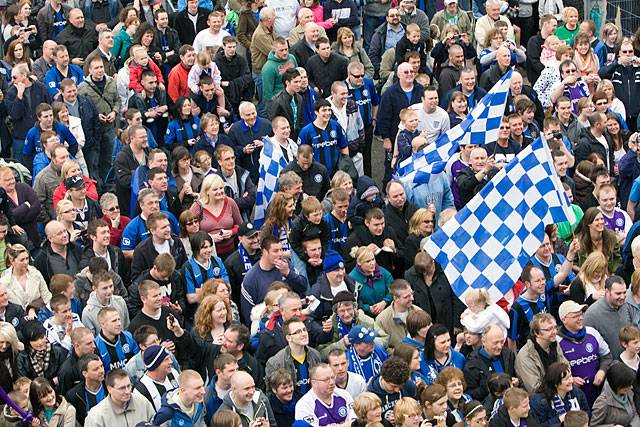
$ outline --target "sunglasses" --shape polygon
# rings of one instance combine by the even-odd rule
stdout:
[[[197,219],[196,220],[192,220],[187,222],[186,225],[190,225],[189,226],[198,224],[200,222]]]
[[[351,74],[352,77],[357,78],[362,78],[366,75],[364,74]]]
[[[109,212],[113,212],[120,211],[120,210],[119,206],[115,206],[113,207],[112,207],[108,209],[105,209]]]

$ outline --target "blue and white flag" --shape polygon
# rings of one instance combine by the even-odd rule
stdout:
[[[509,92],[512,73],[511,68],[491,89],[473,109],[465,119],[458,125],[439,136],[437,140],[401,163],[397,170],[396,176],[404,183],[415,185],[428,183],[432,175],[437,175],[443,172],[450,157],[457,152],[460,144],[473,144],[482,145],[497,141],[500,124],[504,113]]]
[[[496,175],[472,200],[441,228],[432,235],[425,246],[426,251],[441,265],[456,295],[463,301],[466,292],[471,289],[484,288],[491,294],[492,301],[496,302],[508,292],[519,278],[524,267],[543,242],[545,224],[576,220],[554,166],[548,146],[542,139],[538,139],[522,151]]]
[[[262,140],[264,144],[259,159],[259,177],[253,223],[256,228],[261,228],[265,220],[268,205],[278,188],[278,178],[281,171],[288,163],[284,156],[280,145],[265,137]]]

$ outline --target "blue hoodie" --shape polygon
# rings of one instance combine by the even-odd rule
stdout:
[[[155,416],[153,420],[154,425],[159,426],[164,424],[170,427],[205,427],[205,408],[202,402],[197,404],[193,415],[188,415],[178,397],[179,389],[166,393],[162,398],[162,404]]]

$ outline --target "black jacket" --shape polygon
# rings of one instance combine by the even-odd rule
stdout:
[[[305,37],[297,42],[291,47],[290,52],[292,54],[295,56],[298,66],[305,67],[310,58],[316,54],[316,51],[311,48],[307,43]]]
[[[362,246],[366,246],[373,243],[380,247],[384,246],[383,241],[388,238],[394,241],[396,248],[396,253],[381,251],[376,256],[376,260],[378,264],[386,269],[396,277],[396,269],[398,256],[397,252],[401,250],[401,241],[397,239],[395,231],[387,224],[381,236],[373,236],[365,225],[355,226],[347,240],[344,249],[347,271],[351,271],[356,265],[356,260],[351,256],[350,252],[353,247]]]
[[[111,270],[115,271],[126,285],[130,284],[129,277],[129,269],[124,257],[122,250],[116,246],[109,245],[107,248],[107,252],[110,258]],[[81,270],[88,266],[91,259],[96,256],[91,244],[89,244],[83,250],[79,268]]]
[[[41,273],[46,283],[49,283],[52,276],[56,274],[63,273],[74,276],[80,271],[79,266],[82,255],[80,247],[70,242],[67,246],[67,257],[65,260],[59,255],[53,252],[49,241],[46,241],[43,245],[42,249],[36,257],[33,264]]]
[[[60,368],[58,375],[58,381],[57,392],[61,395],[65,395],[74,387],[78,384],[83,383],[83,378],[77,363],[79,359],[74,350],[72,350]]]
[[[506,71],[501,70],[497,63],[491,66],[486,71],[481,74],[479,81],[479,86],[484,89],[488,91],[496,84],[509,69],[509,66]]]
[[[127,308],[131,319],[135,318],[137,314],[141,311],[143,305],[139,293],[139,285],[145,280],[150,280],[155,282],[161,286],[169,287],[170,284],[171,291],[169,297],[170,301],[175,304],[177,303],[182,309],[182,313],[184,313],[187,307],[186,296],[186,290],[183,278],[178,269],[174,271],[168,281],[162,281],[155,278],[150,275],[149,270],[144,270],[128,288],[128,294],[126,298]]]
[[[326,98],[331,95],[331,86],[334,81],[344,81],[347,77],[347,68],[349,61],[347,58],[337,53],[331,52],[329,59],[325,62],[317,54],[309,58],[305,67],[307,69],[309,82],[310,86],[318,89],[321,96]]]
[[[150,269],[153,265],[155,258],[159,255],[154,245],[152,236],[138,244],[135,249],[133,259],[131,265],[131,275],[134,280],[146,270]],[[169,241],[170,247],[170,252],[176,262],[176,269],[179,269],[187,260],[185,249],[180,239],[176,236],[172,236]]]
[[[581,134],[580,139],[574,149],[575,161],[577,165],[581,160],[585,160],[593,153],[597,154],[605,163],[610,165],[610,173],[613,177],[614,171],[614,156],[613,143],[607,131],[603,134],[607,142],[609,149],[605,150],[603,146],[594,136],[591,131],[587,130]]]
[[[299,166],[298,162],[294,160],[281,171],[281,174],[286,172],[293,171],[302,179],[303,192],[309,196],[313,196],[322,201],[324,198],[330,187],[330,179],[328,175],[326,167],[322,164],[314,160],[309,168],[305,171]]]
[[[456,328],[461,328],[460,320],[460,316],[466,307],[464,305],[454,293],[448,280],[440,266],[436,263],[434,276],[430,287],[426,285],[422,276],[417,273],[413,266],[405,272],[404,277],[411,285],[414,291],[414,304],[424,310],[431,315],[434,323],[439,323],[445,325],[451,333]]]
[[[505,405],[502,405],[493,417],[490,418],[488,426],[491,427],[513,427],[513,423],[511,421]],[[540,425],[535,415],[532,410],[530,410],[526,422],[527,427],[539,427]]]
[[[88,412],[84,396],[85,394],[85,385],[84,381],[77,384],[66,393],[65,398],[76,410],[76,417],[77,425],[83,425],[86,418]],[[103,387],[105,394],[108,394],[107,388],[104,384]]]
[[[475,176],[476,172],[475,172],[469,167],[462,170],[456,179],[459,191],[461,203],[464,207],[493,177],[498,172],[498,168],[494,168],[479,182]]]
[[[268,115],[270,119],[272,119],[278,116],[282,116],[286,118],[291,128],[291,139],[296,140],[299,133],[303,126],[304,121],[302,103],[302,98],[298,93],[294,94],[295,100],[297,107],[297,113],[295,119],[293,116],[293,112],[291,105],[292,96],[288,94],[286,90],[283,90],[275,96],[268,104]]]
[[[295,399],[288,405],[283,404],[270,390],[267,394],[269,401],[273,414],[278,426],[292,426],[295,420]]]
[[[287,346],[287,342],[284,336],[282,326],[278,321],[274,321],[272,327],[268,324],[266,328],[260,331],[259,342],[255,356],[259,364],[265,366],[268,359]],[[315,347],[319,344],[323,344],[331,340],[332,334],[324,334],[321,327],[315,322],[308,318],[304,318],[304,323],[309,333],[309,346]]]
[[[325,272],[323,273],[312,287],[311,294],[319,300],[320,304],[312,314],[313,319],[319,322],[327,318],[333,314],[333,295]],[[356,283],[349,275],[345,275],[344,281],[348,291],[355,295],[356,287]]]
[[[17,365],[17,361],[15,356],[11,348],[9,348],[6,353],[7,359],[0,359],[0,386],[5,390],[12,390],[14,382],[18,377]],[[11,368],[10,370],[4,362],[7,361]]]
[[[242,100],[250,100],[254,91],[254,84],[247,60],[242,56],[237,54],[230,59],[225,56],[223,49],[220,49],[216,55],[214,61],[220,70],[222,81],[228,81],[230,85],[223,87],[226,101],[236,108]]]
[[[162,64],[166,62],[173,67],[180,62],[180,58],[179,51],[182,45],[178,33],[174,28],[170,27],[166,29],[164,34],[167,40],[168,51],[174,51],[173,55],[167,57],[162,46],[162,37],[160,32],[157,27],[154,30],[154,37],[151,46],[151,50],[154,52],[159,52],[162,58]]]
[[[52,382],[54,378],[58,377],[59,371],[66,357],[66,352],[62,347],[55,345],[51,345],[51,352],[48,366],[44,373],[45,378]],[[17,366],[18,376],[24,376],[30,379],[34,379],[38,376],[33,368],[28,352],[30,351],[26,348],[18,354],[17,361]]]
[[[208,27],[207,22],[209,10],[202,8],[198,8],[196,24],[196,28],[194,32],[193,22],[190,19],[188,15],[188,10],[186,9],[174,15],[172,28],[174,28],[179,36],[180,42],[183,44],[187,44],[192,45],[197,33],[207,28]]]
[[[542,47],[544,40],[539,31],[536,35],[530,38],[527,44],[526,49],[527,54],[526,65],[528,79],[531,85],[535,84],[545,66],[540,60],[542,51]]]
[[[140,165],[136,159],[129,145],[125,145],[120,152],[116,155],[113,166],[116,177],[116,193],[118,196],[118,201],[122,215],[132,216],[129,208],[131,201],[131,188],[132,174]],[[146,154],[148,158],[148,149],[145,149]]]
[[[417,210],[417,206],[407,201],[401,211],[394,207],[389,203],[386,204],[384,208],[385,224],[391,226],[395,233],[398,240],[402,242],[408,237],[408,224],[410,219]],[[412,263],[408,265],[414,264]]]
[[[232,291],[232,298],[240,307],[240,291],[243,280],[246,273],[244,265],[238,250],[236,250],[229,255],[224,261],[224,264],[228,274]],[[252,255],[247,254],[249,260],[253,267],[258,262],[261,256],[261,249],[259,249]],[[247,324],[251,319],[245,319]]]
[[[613,84],[616,96],[623,102],[627,109],[627,117],[636,117],[640,112],[640,104],[638,100],[640,96],[640,67],[636,66],[630,66],[626,67],[620,64],[616,61],[600,69],[599,74],[600,78],[605,78],[611,80]]]
[[[83,28],[79,28],[75,27],[69,23],[62,32],[59,33],[56,39],[56,43],[65,45],[67,47],[70,59],[77,58],[86,58],[98,45],[98,35],[94,27],[87,20]]]
[[[47,88],[39,81],[33,81],[31,87],[25,90],[25,96],[21,99],[17,99],[17,90],[15,85],[10,86],[5,93],[5,102],[8,112],[13,124],[13,137],[17,139],[25,139],[27,133],[36,121],[35,111],[37,106],[42,103],[51,104],[52,100]],[[4,79],[0,79],[0,86]]]
[[[468,357],[464,369],[464,376],[467,387],[466,391],[472,398],[482,402],[490,394],[487,386],[487,381],[490,375],[495,372],[492,362],[485,354],[481,354],[479,349],[473,351]],[[505,346],[503,348],[499,359],[500,359],[504,372],[515,378],[515,356],[513,352]]]

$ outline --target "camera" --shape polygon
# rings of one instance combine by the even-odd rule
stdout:
[[[558,140],[562,140],[563,138],[563,136],[561,132],[553,132],[553,138]]]

